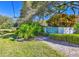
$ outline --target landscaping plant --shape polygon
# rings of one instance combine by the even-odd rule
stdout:
[[[79,44],[79,34],[49,34],[50,37],[55,40],[63,41],[73,44]]]
[[[43,31],[42,27],[37,23],[26,23],[28,24],[23,24],[17,29],[16,34],[19,38],[21,38],[25,39],[25,40],[30,38],[33,37],[38,36],[36,35],[41,35]]]
[[[78,34],[79,34],[79,23],[77,23],[74,25],[75,33]]]

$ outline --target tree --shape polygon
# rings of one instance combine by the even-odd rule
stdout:
[[[23,11],[21,11],[21,16],[19,17],[22,17],[21,24],[23,22],[32,21],[32,17],[34,16],[38,16],[40,18],[44,18],[44,17],[49,15],[49,16],[57,14],[63,13],[69,8],[73,11],[74,15],[75,13],[76,8],[78,11],[79,7],[79,2],[73,1],[43,1],[45,2],[39,1],[41,2],[37,1],[36,2],[34,1],[24,1],[23,4],[24,2],[23,6],[21,10],[25,10]]]
[[[28,21],[30,19],[31,21],[32,16],[36,15],[39,11],[40,10],[42,9],[45,4],[45,6],[49,3],[45,2],[39,2],[35,3],[37,2],[32,2],[27,1],[23,3],[27,3],[25,4],[26,6],[26,10],[28,11],[24,12],[27,14],[24,16],[27,16],[22,19],[24,23],[25,22]],[[33,4],[36,3],[38,5]]]
[[[21,8],[20,18],[27,16],[26,15],[26,10],[27,12],[26,7],[26,2],[23,2],[22,9]]]
[[[72,15],[68,16],[67,20],[68,18],[68,24],[67,22],[68,26],[73,26],[76,22],[76,16],[75,15]]]
[[[5,16],[1,16],[0,14],[0,28],[4,29],[11,28],[12,28],[13,24],[14,24],[12,18]]]
[[[69,15],[69,16],[65,14],[59,14],[55,15],[48,20],[47,22],[49,26],[52,26],[59,27],[57,26],[62,27],[70,27],[74,26],[75,22],[76,24],[76,20],[75,17],[76,19],[75,15]]]

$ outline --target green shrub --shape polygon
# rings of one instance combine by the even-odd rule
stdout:
[[[32,37],[34,37],[38,35],[41,35],[43,31],[42,27],[37,23],[30,23],[26,24],[22,24],[18,29],[17,28],[16,35],[21,38],[28,39]]]
[[[79,23],[77,23],[74,25],[75,33],[78,34],[79,34]]]
[[[49,35],[52,39],[57,40],[64,41],[75,44],[79,44],[79,34],[51,34]]]

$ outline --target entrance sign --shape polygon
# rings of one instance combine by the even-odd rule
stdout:
[[[73,34],[74,30],[72,27],[44,27],[44,32],[50,34]]]

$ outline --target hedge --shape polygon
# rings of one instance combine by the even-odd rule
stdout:
[[[50,37],[55,40],[65,41],[69,43],[78,44],[79,44],[79,34],[49,34]]]

